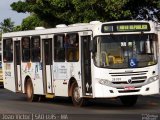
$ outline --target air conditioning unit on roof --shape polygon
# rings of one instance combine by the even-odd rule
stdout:
[[[44,30],[46,28],[42,27],[35,27],[35,30]]]
[[[67,25],[65,24],[60,24],[55,26],[57,27],[55,28],[60,28],[67,27]]]

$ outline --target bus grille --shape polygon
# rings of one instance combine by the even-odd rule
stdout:
[[[115,84],[131,84],[144,83],[146,81],[147,77],[148,76],[141,76],[139,77],[131,77],[131,81],[133,82],[129,83],[127,82],[129,81],[115,81],[111,83]]]
[[[136,72],[120,72],[112,73],[108,73],[112,76],[131,76],[140,75],[144,75],[149,71],[138,71]]]

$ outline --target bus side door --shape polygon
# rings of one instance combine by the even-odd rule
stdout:
[[[20,45],[20,41],[14,41],[14,59],[15,69],[14,67],[15,73],[15,81],[16,89],[17,93],[18,91],[22,91],[22,86],[21,71],[21,55],[20,50],[21,52]]]
[[[43,47],[43,77],[44,89],[45,93],[51,93],[55,92],[52,90],[54,90],[53,88],[52,69],[53,65],[51,64],[53,64],[52,55],[52,38],[48,38],[50,39],[42,39],[43,43],[42,45]]]
[[[92,32],[90,31],[88,31],[88,35],[82,36],[81,37],[81,68],[82,84],[82,88],[83,96],[92,95],[92,87],[91,72],[91,54],[90,49],[89,45],[90,47],[91,36]]]

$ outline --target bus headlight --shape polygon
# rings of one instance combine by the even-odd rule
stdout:
[[[151,83],[159,79],[159,78],[158,74],[157,76],[150,77],[147,82],[150,83]]]
[[[99,81],[98,82],[103,85],[110,86],[112,84],[111,81],[104,79],[99,79]]]

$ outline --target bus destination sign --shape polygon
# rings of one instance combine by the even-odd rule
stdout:
[[[146,31],[150,31],[150,28],[149,23],[115,23],[113,24],[106,24],[102,25],[102,31],[103,33],[114,32],[137,32]]]

